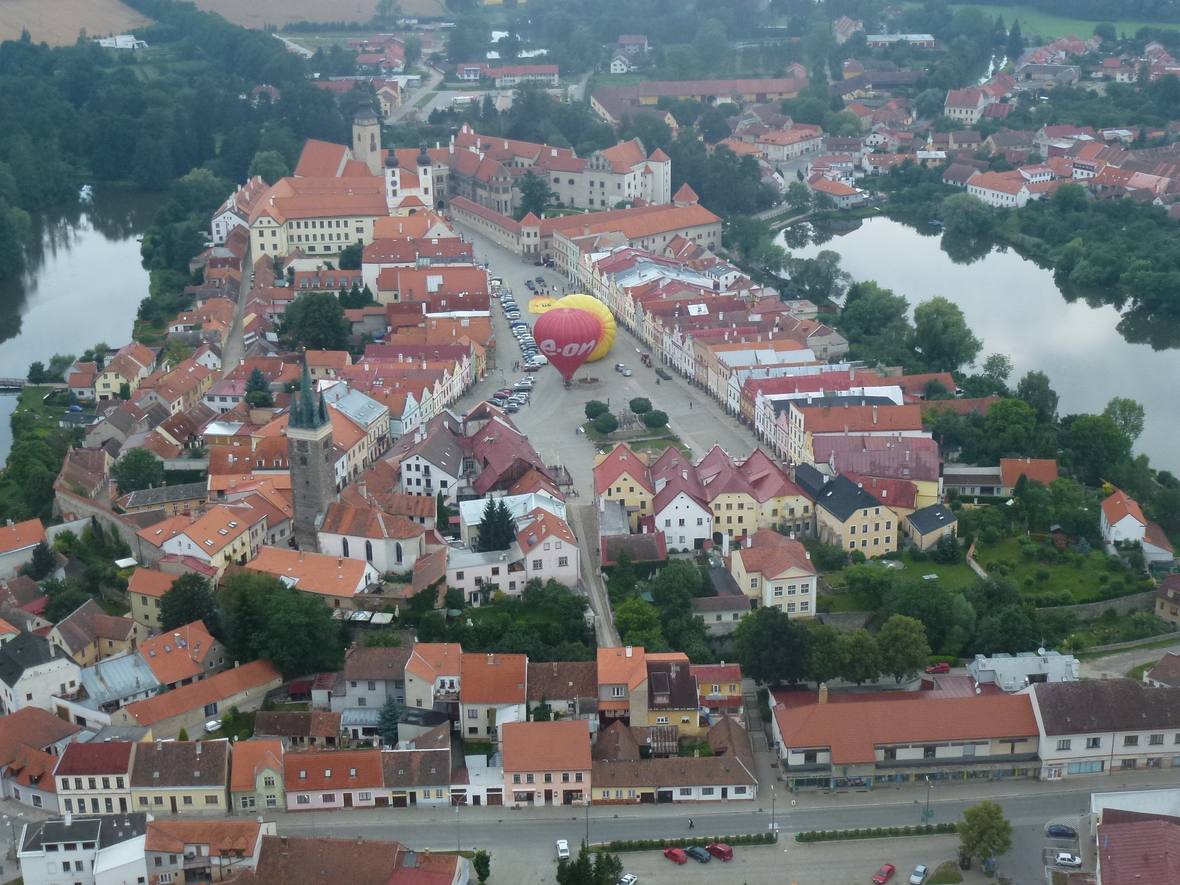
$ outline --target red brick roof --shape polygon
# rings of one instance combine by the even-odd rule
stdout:
[[[10,553],[34,546],[45,538],[44,528],[39,518],[25,521],[0,526],[0,553]]]
[[[1108,524],[1113,526],[1128,515],[1146,527],[1147,521],[1138,503],[1124,492],[1116,488],[1112,494],[1102,501],[1102,509]]]
[[[130,771],[133,743],[124,741],[113,741],[108,743],[72,743],[67,746],[54,771],[55,776],[68,775],[95,775],[126,774]]]
[[[500,654],[464,653],[461,662],[460,701],[465,704],[524,704],[526,699],[527,656],[522,654]]]
[[[1058,478],[1058,468],[1056,459],[1003,458],[1000,461],[1002,484],[1007,487],[1014,487],[1021,476],[1025,476],[1029,481],[1035,481],[1047,486]]]
[[[505,772],[534,771],[589,771],[592,766],[588,723],[584,720],[559,720],[546,722],[525,722],[507,723],[502,727],[503,767]]]

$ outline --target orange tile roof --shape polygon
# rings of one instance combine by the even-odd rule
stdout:
[[[1108,525],[1113,526],[1128,515],[1146,527],[1147,521],[1138,503],[1120,489],[1116,488],[1110,496],[1103,500],[1101,505]]]
[[[252,227],[260,217],[268,216],[281,224],[293,219],[329,217],[383,217],[388,215],[382,178],[284,178],[275,183],[251,211],[250,222]]]
[[[312,751],[286,754],[284,761],[284,784],[287,792],[364,789],[383,786],[383,776],[380,750],[376,749],[338,751]]]
[[[325,596],[351,598],[365,589],[366,574],[368,565],[364,560],[338,557],[277,547],[263,546],[256,558],[246,564],[247,569],[272,575],[277,578],[293,581],[296,589]]]
[[[371,504],[353,504],[334,502],[328,507],[319,530],[324,533],[379,539],[407,539],[416,538],[424,533],[424,527],[406,517],[390,514]]]
[[[526,700],[526,686],[527,656],[523,654],[505,654],[463,653],[461,663],[460,702],[475,704],[524,704]]]
[[[1058,478],[1058,467],[1056,459],[1002,458],[1000,462],[1002,484],[1007,487],[1014,487],[1021,476],[1025,476],[1029,481],[1035,481],[1047,486]]]
[[[583,719],[534,722],[517,722],[505,724],[501,730],[503,750],[503,768],[505,772],[538,771],[568,771],[591,770],[592,764],[588,723]]]
[[[139,648],[139,653],[163,686],[198,677],[207,672],[206,661],[215,641],[201,620],[186,625],[143,641]]]
[[[791,569],[799,570],[810,575],[816,575],[817,571],[805,549],[801,543],[770,529],[759,529],[753,536],[750,544],[734,551],[733,556],[739,558],[747,572],[760,574],[769,579],[782,574]]]
[[[849,430],[883,431],[898,430],[914,430],[922,428],[921,409],[918,405],[867,406],[834,406],[802,409],[805,431],[815,433],[834,433]]]
[[[207,845],[209,856],[218,857],[225,855],[232,857],[251,856],[258,842],[261,825],[257,820],[229,820],[162,819],[149,821],[147,825],[145,851],[182,854],[187,845]]]
[[[338,175],[342,169],[349,150],[343,145],[312,139],[306,141],[295,169],[295,175],[305,177],[332,177]]]
[[[58,760],[58,756],[27,746],[19,747],[7,765],[6,779],[10,779],[21,786],[50,793],[56,793],[56,784],[53,772]]]
[[[415,643],[412,653],[406,664],[406,672],[430,682],[440,675],[461,675],[463,654],[461,645],[454,643]]]
[[[635,690],[647,680],[645,649],[641,645],[632,647],[597,648],[598,681],[600,685],[626,684],[630,690]]]
[[[817,176],[810,180],[809,185],[812,190],[827,194],[834,197],[854,196],[860,193],[857,189],[844,184],[841,182],[828,179],[821,176]]]
[[[969,187],[1015,195],[1027,184],[1019,172],[982,172],[970,178]]]
[[[542,508],[537,507],[527,515],[532,520],[517,532],[517,541],[523,553],[528,554],[544,541],[555,538],[571,545],[576,544],[576,539],[568,525],[565,521]]]
[[[21,747],[31,747],[39,750],[77,734],[81,729],[77,726],[36,707],[25,707],[0,718],[0,766],[7,764],[17,753]]]
[[[596,464],[593,469],[596,493],[600,495],[613,485],[620,476],[626,474],[651,495],[653,491],[648,476],[647,462],[623,442],[613,448],[609,454]]]
[[[985,696],[976,697],[917,700],[828,703],[797,707],[777,706],[774,711],[785,746],[793,748],[830,748],[833,766],[875,762],[875,747],[879,745],[1030,737],[1039,735],[1030,697],[1026,695]]]
[[[0,553],[10,553],[34,546],[45,539],[44,527],[39,519],[33,519],[8,525],[0,526]]]
[[[124,710],[139,726],[150,726],[190,711],[202,708],[211,703],[221,701],[246,691],[265,691],[270,683],[278,684],[281,680],[281,675],[270,662],[258,660],[223,672],[211,677],[126,706]]]
[[[619,173],[630,171],[635,166],[643,162],[646,158],[642,145],[639,140],[634,138],[628,141],[620,142],[611,147],[601,150],[601,155],[611,163],[614,172]]]
[[[231,777],[230,788],[231,792],[248,791],[252,792],[256,789],[257,775],[262,769],[269,768],[282,773],[283,769],[284,748],[281,741],[276,739],[251,739],[233,744],[232,749]]]
[[[332,350],[307,350],[305,356],[308,366],[316,368],[331,368],[340,369],[348,366],[352,363],[350,354],[346,351]]]
[[[163,573],[152,569],[137,567],[129,579],[127,593],[160,598],[171,588],[176,576]]]

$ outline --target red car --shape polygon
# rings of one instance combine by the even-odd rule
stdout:
[[[733,851],[731,847],[724,843],[712,843],[705,846],[707,851],[713,856],[723,861],[729,861],[733,859]]]
[[[687,855],[683,849],[675,847],[668,847],[664,849],[664,856],[671,861],[677,864],[682,865],[687,863]]]
[[[886,863],[882,866],[872,878],[873,885],[883,885],[889,881],[894,876],[896,869],[895,865]]]
[[[948,674],[951,668],[950,664],[946,662],[940,662],[926,668],[925,672],[928,674]]]

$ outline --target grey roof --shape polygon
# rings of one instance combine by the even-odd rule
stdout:
[[[1046,735],[1061,735],[1119,731],[1170,730],[1180,729],[1180,688],[1150,688],[1137,681],[1126,678],[1101,680],[1036,684],[1032,687]]]
[[[353,708],[347,708],[341,711],[341,727],[347,727],[351,726],[372,727],[378,725],[381,711],[379,707],[357,707]]]
[[[388,408],[377,401],[358,391],[349,388],[347,384],[340,383],[328,388],[323,392],[327,402],[335,406],[340,412],[366,429],[366,430],[384,414],[388,414]]]
[[[838,406],[860,406],[873,405],[890,406],[898,404],[888,396],[862,395],[852,395],[850,396],[809,396],[785,401],[799,409],[810,408],[828,408]]]
[[[459,441],[460,429],[454,417],[445,412],[434,417],[425,428],[401,439],[394,450],[394,455],[403,461],[416,454],[451,477],[459,476],[463,459],[463,450]]]
[[[925,535],[937,530],[944,526],[955,523],[958,519],[953,512],[941,504],[934,504],[910,513],[907,519],[919,534]]]
[[[66,656],[61,650],[52,645],[43,637],[30,633],[22,633],[0,647],[0,678],[10,687],[15,686],[23,674],[28,669]]]
[[[47,844],[59,844],[69,842],[96,842],[98,848],[105,848],[146,834],[146,813],[129,813],[99,817],[89,817],[73,816],[68,825],[65,818],[56,818],[29,825],[25,833],[21,851],[37,851]]]
[[[485,552],[479,552],[463,548],[448,547],[447,552],[447,569],[462,569],[502,563],[508,565],[519,562],[523,557],[519,545],[514,540],[506,550]]]
[[[717,595],[732,598],[745,598],[740,587],[727,569],[721,566],[715,566],[708,569],[706,573],[712,587]]]
[[[124,505],[129,508],[136,508],[160,505],[168,503],[196,498],[204,498],[207,493],[206,482],[197,482],[172,485],[168,485],[131,492],[126,497]]]
[[[843,476],[838,476],[826,485],[816,498],[816,505],[822,507],[843,523],[857,510],[882,506],[880,502],[860,485]]]
[[[817,499],[829,478],[822,473],[812,464],[800,464],[795,467],[794,480],[810,498]]]
[[[449,723],[450,717],[448,713],[407,706],[400,708],[398,718],[399,723],[424,727],[435,727],[444,723]]]
[[[979,171],[975,167],[964,164],[956,163],[952,163],[944,170],[942,178],[944,182],[954,182],[958,184],[966,184],[971,177]]]
[[[123,726],[107,725],[100,729],[89,742],[93,743],[124,742],[139,743],[152,730],[148,727],[134,726]]]
[[[716,595],[718,596],[699,597],[691,599],[691,606],[694,613],[715,612],[748,611],[751,607],[751,599],[743,595]]]
[[[430,786],[441,787],[451,785],[451,753],[449,749],[432,749],[430,750],[387,751],[381,753],[384,786],[396,788]]]
[[[136,745],[130,779],[131,787],[225,787],[228,782],[229,742],[225,740],[198,741],[144,742]]]
[[[81,670],[80,681],[88,696],[88,702],[83,702],[86,707],[97,708],[108,703],[119,701],[145,691],[158,689],[161,684],[147,663],[138,653],[129,652],[105,659]]]

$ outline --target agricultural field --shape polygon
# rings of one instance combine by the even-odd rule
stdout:
[[[260,28],[269,25],[280,28],[292,22],[366,22],[372,19],[376,10],[377,0],[270,0],[251,0],[247,4],[237,0],[195,0],[200,9],[217,13],[234,23],[245,27]],[[441,17],[447,15],[443,0],[403,0],[399,5],[403,15],[423,17]]]
[[[1076,36],[1084,39],[1090,36],[1097,21],[1050,14],[1029,7],[991,4],[957,4],[953,6],[971,6],[979,9],[992,18],[1000,15],[1009,27],[1013,20],[1019,20],[1022,33],[1026,38],[1039,37],[1048,40],[1064,36]],[[1118,19],[1113,21],[1118,33],[1132,35],[1139,29],[1145,27],[1180,29],[1180,24]]]
[[[148,25],[152,22],[118,0],[3,0],[0,4],[0,40],[17,40],[24,28],[28,30],[34,42],[43,42],[53,45],[68,45],[74,43],[83,29],[91,38],[130,31]]]

